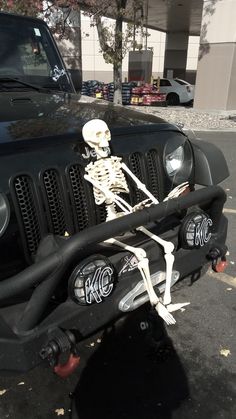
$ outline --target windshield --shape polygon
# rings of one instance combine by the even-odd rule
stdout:
[[[72,91],[72,89],[62,62],[58,54],[46,25],[35,20],[24,19],[0,14],[0,78],[9,77],[13,78],[42,87],[66,91]]]

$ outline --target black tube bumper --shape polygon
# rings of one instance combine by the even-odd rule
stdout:
[[[0,370],[8,370],[25,371],[37,365],[41,360],[39,353],[41,348],[54,337],[58,329],[65,329],[76,330],[81,341],[124,314],[119,309],[119,302],[124,295],[135,286],[140,279],[139,271],[133,271],[121,277],[110,297],[106,299],[100,304],[93,304],[89,306],[80,306],[69,298],[58,306],[40,322],[38,318],[41,314],[39,307],[45,304],[68,267],[74,261],[78,260],[78,255],[86,250],[88,255],[90,246],[103,241],[111,237],[111,232],[113,237],[154,221],[159,220],[188,208],[198,206],[207,206],[209,215],[213,221],[212,236],[208,243],[198,249],[186,250],[179,246],[178,228],[169,233],[168,239],[175,243],[176,248],[174,269],[179,271],[181,279],[200,269],[209,262],[208,257],[210,249],[217,245],[224,245],[227,232],[227,221],[222,212],[226,196],[224,191],[218,186],[214,186],[192,192],[187,195],[142,210],[109,222],[98,225],[76,234],[65,242],[58,251],[16,275],[3,281],[0,285],[0,300],[3,301],[25,291],[37,284],[36,288],[27,303],[0,308],[0,351],[2,355],[0,359]],[[143,246],[147,251],[150,262],[151,273],[165,269],[163,253],[152,240],[146,240]],[[120,255],[116,253],[109,258],[118,271],[120,258],[125,256],[125,252]]]

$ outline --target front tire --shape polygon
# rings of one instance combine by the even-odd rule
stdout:
[[[167,96],[167,105],[170,106],[176,106],[180,104],[180,100],[178,94],[174,93],[169,93]]]

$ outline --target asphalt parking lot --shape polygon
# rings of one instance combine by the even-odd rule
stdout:
[[[44,364],[22,376],[0,376],[0,419],[43,419],[60,417],[76,419],[185,419],[193,418],[210,419],[232,419],[236,417],[236,275],[236,248],[235,244],[236,226],[236,170],[234,161],[236,137],[234,132],[219,133],[205,132],[198,135],[220,147],[225,155],[232,175],[222,185],[227,192],[228,198],[225,207],[225,213],[229,220],[228,246],[229,250],[227,270],[222,274],[215,274],[210,271],[199,280],[193,283],[187,279],[179,285],[173,295],[175,302],[191,301],[184,311],[176,313],[177,325],[166,328],[148,309],[142,309],[109,331],[101,341],[100,336],[84,343],[81,349],[81,365],[74,375],[65,380],[58,378]],[[140,323],[149,324],[147,328],[140,327]],[[160,330],[163,338],[160,345]]]

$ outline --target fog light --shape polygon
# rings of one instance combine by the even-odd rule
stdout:
[[[69,294],[73,300],[82,305],[89,305],[95,303],[100,303],[112,293],[115,281],[115,275],[114,268],[109,259],[101,255],[94,255],[87,258],[76,267],[69,278]]]
[[[206,213],[198,211],[199,212],[194,212],[190,214],[184,219],[180,232],[181,243],[183,248],[191,249],[192,248],[199,248],[203,246],[208,243],[211,237],[211,227],[213,223],[211,219]]]

